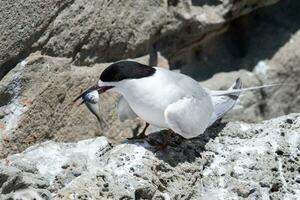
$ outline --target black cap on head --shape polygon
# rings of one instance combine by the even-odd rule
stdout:
[[[100,80],[104,82],[115,82],[120,81],[126,79],[137,79],[147,77],[153,75],[155,72],[155,68],[133,61],[121,61],[114,63],[109,66],[104,70],[100,76]]]

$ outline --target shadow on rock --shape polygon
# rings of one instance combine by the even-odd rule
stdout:
[[[146,140],[139,140],[125,141],[125,143],[131,144],[135,144],[139,146],[142,146],[149,150],[153,152],[157,158],[169,164],[173,167],[177,166],[179,163],[190,162],[194,162],[197,158],[201,157],[201,153],[205,150],[205,145],[212,139],[216,138],[226,125],[227,124],[218,122],[212,126],[205,131],[204,133],[197,137],[190,139],[186,139],[175,133],[172,133],[171,139],[169,141],[167,146],[162,150],[158,150],[156,146],[163,144],[165,140],[167,135],[166,130],[164,130],[157,132],[151,133]]]

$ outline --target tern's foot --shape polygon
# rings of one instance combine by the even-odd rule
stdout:
[[[148,128],[149,124],[147,123],[146,123],[144,128],[141,133],[130,138],[126,138],[129,140],[140,139],[144,139],[148,137],[145,133],[147,128]]]
[[[163,143],[165,144],[160,144],[153,146],[155,147],[154,152],[155,153],[159,151],[164,151],[169,144],[170,143]]]
[[[144,134],[142,132],[141,134],[134,136],[130,138],[126,138],[129,140],[134,140],[139,139],[141,139],[139,140],[144,139],[148,137]]]
[[[167,146],[171,145],[170,144],[170,142],[171,136],[173,131],[169,129],[170,130],[166,130],[165,138],[164,136],[163,139],[164,139],[162,143],[156,144],[158,143],[154,144],[153,145],[155,149],[154,151],[156,154],[156,152],[165,150]]]

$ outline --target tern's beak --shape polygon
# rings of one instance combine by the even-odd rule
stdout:
[[[108,90],[114,87],[115,86],[100,86],[96,85],[92,87],[96,87],[96,91],[97,90],[99,94],[103,93]]]
[[[99,94],[103,93],[108,90],[114,87],[115,86],[100,86],[97,84],[91,87],[81,94],[76,98],[73,101],[74,103],[79,99],[83,97],[87,93],[92,91],[97,90]],[[83,102],[79,104],[80,106]]]

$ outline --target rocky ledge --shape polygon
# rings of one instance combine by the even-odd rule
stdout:
[[[0,199],[10,199],[19,195],[32,196],[38,195],[44,199],[198,199],[297,199],[300,195],[300,114],[292,114],[256,124],[250,124],[239,122],[232,122],[225,124],[216,124],[200,136],[191,140],[185,140],[174,134],[169,146],[164,151],[157,151],[149,143],[153,144],[163,137],[163,132],[151,134],[147,141],[126,141],[118,145],[112,145],[105,136],[81,141],[74,143],[58,143],[50,141],[35,145],[21,153],[9,156],[1,161],[0,172]]]

